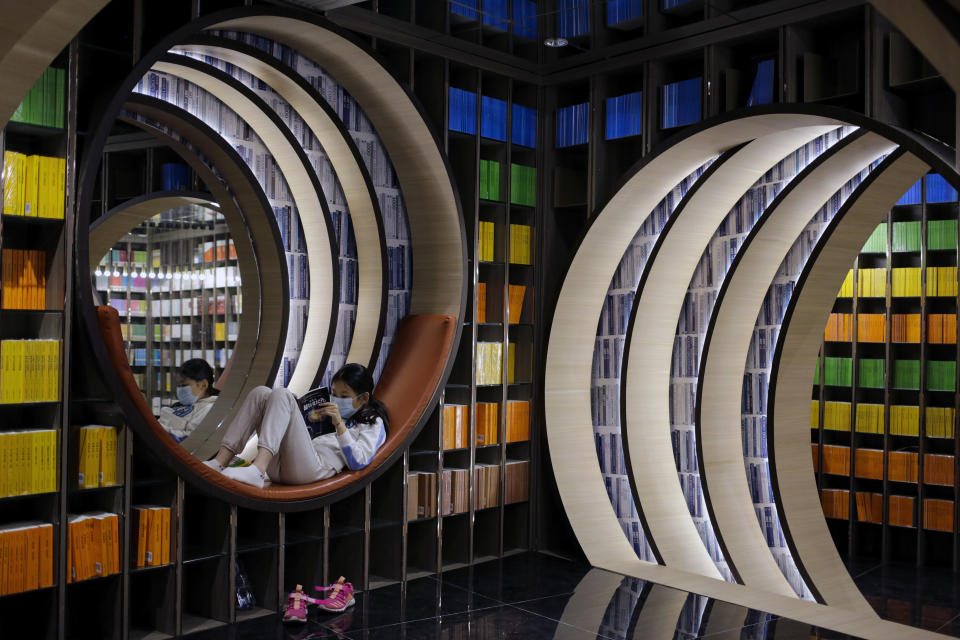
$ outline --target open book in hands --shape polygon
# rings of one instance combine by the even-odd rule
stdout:
[[[331,419],[327,416],[320,414],[319,409],[320,405],[330,402],[330,395],[329,388],[325,386],[313,389],[309,391],[297,400],[305,423],[312,437],[334,432],[335,428]]]

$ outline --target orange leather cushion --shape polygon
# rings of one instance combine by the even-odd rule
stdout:
[[[102,305],[97,310],[101,333],[111,362],[121,384],[148,427],[164,442],[169,442],[172,453],[202,478],[229,488],[232,492],[258,499],[293,501],[317,497],[347,486],[370,474],[403,443],[427,408],[444,371],[455,333],[457,319],[448,315],[414,315],[405,317],[400,324],[388,359],[374,394],[387,408],[390,424],[387,439],[368,466],[361,470],[344,472],[322,481],[305,485],[288,485],[272,484],[260,489],[231,480],[207,467],[172,440],[154,416],[134,378],[123,345],[118,312],[111,307]]]

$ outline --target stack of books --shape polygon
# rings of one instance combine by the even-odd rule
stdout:
[[[111,426],[90,425],[77,428],[76,467],[77,487],[82,488],[91,488],[113,486],[117,485],[118,447],[117,429]]]
[[[136,551],[136,567],[168,565],[170,561],[170,540],[171,508],[153,505],[132,505],[131,537],[135,535],[137,540]]]
[[[505,487],[504,500],[505,504],[510,504],[529,501],[529,461],[513,460],[507,460],[505,467]]]
[[[78,515],[72,514],[68,515],[68,527],[67,582],[75,582],[97,577],[120,573],[119,554],[119,518],[117,514],[99,511]]]
[[[52,402],[59,399],[60,340],[2,340],[0,344],[0,403]]]
[[[498,465],[494,464],[477,463],[474,469],[474,509],[483,509],[499,506],[500,469]]]
[[[52,492],[57,490],[57,431],[50,429],[38,429],[0,432],[0,497]]]
[[[461,468],[447,468],[442,471],[440,515],[448,515],[467,512],[469,507],[469,470]]]
[[[46,308],[46,253],[41,250],[28,250],[6,249],[2,252],[2,282],[0,288],[2,295],[2,309],[21,309],[42,310]]]
[[[531,264],[531,229],[530,225],[510,224],[510,263],[527,265]]]
[[[44,522],[30,521],[0,525],[0,558],[3,558],[3,579],[0,579],[0,596],[49,587],[53,585],[53,524]]]
[[[63,128],[64,122],[66,87],[66,69],[48,67],[34,85],[11,117],[11,121],[58,128]]]
[[[476,402],[476,446],[482,446],[494,444],[498,443],[499,404],[494,402]]]
[[[530,437],[530,401],[524,400],[508,400],[506,408],[506,420],[505,433],[506,435],[505,442],[512,442],[529,441]]]
[[[483,262],[491,262],[495,261],[495,223],[490,221],[480,221],[478,230],[479,252],[479,260]]]
[[[64,192],[66,176],[66,166],[64,158],[30,155],[5,150],[3,170],[3,214],[28,217],[55,219],[63,219],[65,208]]]
[[[408,474],[407,521],[433,517],[437,516],[437,476],[436,472],[412,471]]]
[[[468,446],[469,427],[469,405],[445,404],[443,408],[443,434],[442,449],[447,450],[465,448]]]
[[[511,324],[516,324],[520,322],[522,316],[523,304],[526,290],[526,286],[522,285],[518,285],[510,284],[508,290],[508,322]]]

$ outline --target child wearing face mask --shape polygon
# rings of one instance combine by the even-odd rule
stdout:
[[[361,364],[347,364],[335,373],[331,385],[331,402],[319,405],[316,412],[329,417],[337,431],[311,438],[296,397],[285,388],[271,389],[261,386],[252,390],[227,428],[217,456],[203,463],[235,480],[260,488],[269,481],[285,484],[306,484],[333,476],[345,467],[354,470],[365,468],[385,441],[388,424],[387,410],[382,403],[371,397],[373,382],[371,373]],[[252,464],[246,467],[225,467],[234,455],[242,450],[253,433],[258,434],[258,450]]]
[[[202,421],[214,404],[219,391],[213,387],[214,379],[214,369],[203,359],[192,359],[185,362],[179,367],[176,391],[178,402],[171,407],[162,407],[158,420],[173,438],[179,442],[185,439]]]

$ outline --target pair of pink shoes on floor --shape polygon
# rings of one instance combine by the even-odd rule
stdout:
[[[283,617],[283,622],[307,622],[307,604],[314,604],[324,611],[333,612],[341,612],[355,604],[353,584],[346,582],[342,575],[335,584],[327,587],[314,587],[317,592],[331,592],[329,596],[322,599],[318,599],[307,596],[302,590],[302,585],[297,585],[295,590],[289,594],[287,607]]]

